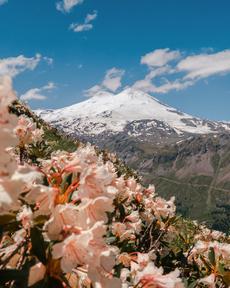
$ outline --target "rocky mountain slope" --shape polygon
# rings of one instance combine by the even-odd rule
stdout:
[[[36,111],[36,113],[53,126],[82,141],[88,141],[114,152],[130,166],[139,172],[145,184],[152,182],[156,184],[158,193],[165,197],[175,195],[180,212],[185,216],[205,221],[217,229],[228,230],[230,226],[226,220],[230,212],[230,123],[203,120],[181,112],[160,102],[151,96],[142,92],[131,89],[127,89],[117,95],[108,94],[101,96],[96,96],[85,101],[65,108],[56,110]]]

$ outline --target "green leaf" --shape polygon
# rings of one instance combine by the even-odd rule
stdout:
[[[124,219],[126,215],[124,206],[121,204],[119,204],[118,207],[120,214],[120,220],[122,221]]]
[[[114,277],[120,278],[121,273],[123,266],[122,264],[119,264],[115,266],[114,269],[115,273],[114,271]]]
[[[213,247],[212,246],[209,250],[209,251],[208,257],[210,262],[214,267],[216,265],[215,256],[215,252]]]
[[[68,187],[69,187],[72,182],[72,179],[73,173],[71,173],[67,175],[62,182],[61,187],[61,188],[63,192],[64,193]]]
[[[220,263],[219,262],[218,269],[219,272],[222,276],[225,272],[224,265]]]
[[[32,247],[32,251],[37,258],[45,265],[47,263],[46,254],[46,245],[43,237],[41,232],[38,228],[34,227],[30,230],[31,235]]]
[[[195,281],[191,283],[188,287],[189,288],[193,288],[197,287],[197,281]]]

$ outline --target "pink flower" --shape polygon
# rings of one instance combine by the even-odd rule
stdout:
[[[91,269],[91,267],[89,268],[89,272],[88,274],[90,278],[94,285],[93,286],[93,287],[98,288],[120,288],[124,286],[121,286],[121,280],[118,278],[114,277],[111,275],[104,275],[104,271],[99,267],[96,267],[96,269]]]
[[[16,116],[9,113],[8,109],[8,105],[13,102],[16,98],[14,91],[12,89],[12,82],[10,77],[6,76],[0,77],[0,178],[10,176],[12,175],[16,168],[16,161],[8,154],[7,148],[16,145],[18,141],[13,132],[16,124],[17,118]]]
[[[131,287],[130,286],[128,283],[127,278],[130,277],[130,270],[126,268],[123,268],[121,271],[120,278],[122,282],[122,288],[123,288],[123,284],[125,288]]]
[[[179,279],[179,274],[180,274],[179,270],[176,270],[167,274],[163,275],[163,269],[162,267],[158,268],[155,266],[153,262],[149,262],[147,266],[141,271],[137,271],[135,279],[135,284],[140,283],[142,284],[142,287],[149,288],[175,288],[184,287],[180,278]]]
[[[152,203],[152,207],[151,207],[153,211],[155,216],[159,219],[163,218],[172,217],[175,215],[176,207],[174,203],[175,199],[175,197],[173,197],[168,201],[160,197],[156,197]]]
[[[149,185],[149,186],[146,190],[145,188],[143,192],[147,197],[151,196],[152,198],[155,194],[155,186],[153,185]]]
[[[44,133],[43,129],[37,129],[39,128],[35,129],[32,133],[33,141],[34,143],[41,142],[43,138]]]
[[[35,212],[35,216],[42,215],[47,215],[51,214],[55,206],[55,203],[56,197],[59,192],[57,189],[45,186],[39,185],[33,185],[32,189],[31,190],[26,197],[27,201],[32,204],[36,204],[36,208],[39,209]]]
[[[98,267],[92,268],[94,267],[89,267],[89,269],[88,274],[93,284],[94,284],[93,287],[98,288],[120,288],[124,286],[121,286],[121,280],[118,278],[112,277],[114,276],[108,273],[105,274],[105,272],[102,268]]]
[[[133,230],[133,233],[139,234],[141,232],[142,226],[142,222],[140,218],[139,213],[138,211],[133,211],[130,215],[126,216],[125,220],[128,222],[125,222],[127,230]]]
[[[126,231],[126,225],[122,223],[118,222],[114,223],[112,225],[112,233],[117,237],[121,237]]]
[[[109,167],[108,164],[98,166],[97,164],[89,166],[87,169],[84,170],[80,176],[80,184],[78,189],[77,194],[80,199],[85,198],[90,198],[92,199],[101,196],[114,197],[114,192],[115,194],[116,190],[112,190],[115,191],[111,193],[111,190],[107,190],[107,186],[111,186],[112,182],[115,178],[115,173],[111,172]]]
[[[36,125],[31,119],[24,116],[20,116],[19,118],[17,127],[15,129],[15,133],[19,139],[19,141],[21,145],[25,145],[27,144],[41,142],[44,133],[45,132],[41,129],[36,128]]]
[[[105,224],[108,220],[108,218],[106,212],[112,212],[114,208],[112,199],[105,197],[101,196],[103,197],[98,197],[94,199],[88,199],[84,198],[81,203],[78,207],[78,211],[77,216],[79,224],[83,229],[87,229],[91,227],[98,221],[103,221]]]
[[[23,184],[22,181],[13,181],[10,179],[1,181],[1,178],[0,181],[0,212],[8,211],[12,209],[18,209],[19,207],[19,203],[17,200],[17,199],[19,195],[22,191]]]
[[[96,261],[97,258],[95,256],[97,256],[99,257],[102,252],[108,250],[108,246],[105,241],[104,237],[106,234],[106,226],[105,226],[103,221],[99,221],[94,224],[94,226],[90,229],[91,231],[93,236],[89,243],[89,248],[92,250],[95,258],[93,260],[95,265]]]
[[[215,274],[210,274],[210,275],[199,280],[199,282],[204,284],[208,286],[207,287],[211,288],[215,288],[216,287],[215,280],[216,277]]]
[[[68,172],[72,172],[77,173],[81,172],[88,167],[98,162],[98,157],[94,148],[94,147],[89,144],[84,147],[79,147],[77,151],[73,153],[71,153],[70,161],[67,162],[65,167],[64,170]]]
[[[29,229],[31,227],[32,223],[33,213],[30,207],[24,205],[21,209],[19,213],[18,212],[16,219],[17,217],[17,220],[22,222],[22,226],[26,229]]]
[[[98,256],[98,261],[97,265],[89,265],[88,274],[93,284],[94,284],[93,287],[100,288],[120,288],[121,286],[121,280],[112,276],[112,270],[115,265],[115,256],[112,250],[108,249],[108,250],[104,251],[99,255]]]
[[[124,252],[120,254],[117,258],[118,263],[122,263],[122,265],[126,267],[130,267],[132,259],[132,256],[129,254],[125,252]]]
[[[89,242],[93,237],[92,232],[89,230],[83,232],[79,235],[73,234],[66,238],[63,242],[55,244],[53,248],[52,254],[54,259],[58,259],[61,258],[61,267],[62,271],[66,273],[71,272],[73,268],[77,267],[79,265],[83,265],[87,263],[89,258],[92,257],[92,253],[88,248]]]
[[[9,259],[9,256],[13,254],[14,251],[18,248],[18,244],[17,243],[13,243],[13,244],[7,246],[0,249],[0,255],[1,261],[5,261],[8,257]]]
[[[14,233],[12,237],[13,243],[11,242],[9,243],[11,244],[5,247],[6,244],[5,241],[2,241],[0,247],[0,257],[2,261],[3,261],[9,257],[18,247],[24,241],[25,241],[26,234],[26,230],[22,229],[20,229]],[[1,248],[2,247],[4,248]]]
[[[61,240],[63,237],[62,233],[67,230],[76,232],[80,233],[81,230],[80,225],[78,227],[79,222],[78,224],[77,212],[77,208],[75,205],[71,204],[66,204],[64,205],[58,205],[55,207],[50,219],[45,223],[44,228],[47,232],[49,239],[54,240]]]
[[[133,258],[131,262],[131,269],[130,269],[133,274],[135,275],[138,272],[136,271],[141,271],[147,266],[150,261],[150,258],[148,254],[146,253],[137,253],[137,257]]]
[[[118,222],[112,224],[112,232],[116,237],[120,238],[120,241],[129,240],[127,239],[132,240],[130,239],[134,240],[135,238],[133,227],[132,229],[128,229],[126,224]]]
[[[220,256],[224,258],[223,259],[227,260],[228,262],[230,258],[230,244],[224,243],[220,243],[220,247],[219,248],[220,252]]]
[[[20,116],[17,127],[15,129],[15,133],[19,139],[21,145],[29,144],[33,142],[33,138],[31,137],[33,136],[32,131],[36,129],[36,125],[28,118],[23,116]]]
[[[28,165],[24,165],[22,166],[20,165],[12,176],[12,180],[17,181],[23,181],[25,184],[25,188],[27,189],[31,189],[29,188],[33,187],[33,184],[40,184],[43,182],[43,178],[44,178],[43,174],[38,171],[37,170],[35,167],[32,167]]]
[[[141,232],[142,228],[142,222],[140,218],[137,222],[126,222],[125,225],[126,223],[126,228],[127,230],[132,231],[133,234],[139,234]]]
[[[134,178],[129,178],[126,182],[127,187],[132,191],[136,193],[138,193],[142,191],[142,188],[140,184],[138,183],[137,182]]]
[[[44,279],[46,272],[46,267],[40,262],[31,267],[29,272],[28,287],[32,286],[36,283],[42,280],[43,279]]]
[[[137,211],[133,211],[132,213],[127,216],[126,217],[125,219],[133,223],[138,222],[140,219],[139,212]]]
[[[8,105],[13,102],[16,98],[15,92],[13,91],[12,86],[12,81],[10,77],[8,76],[1,76],[0,79],[0,109],[6,108],[7,109],[8,109]]]

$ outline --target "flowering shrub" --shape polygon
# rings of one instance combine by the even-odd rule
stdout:
[[[167,201],[156,195],[154,186],[144,187],[133,178],[118,174],[115,165],[100,154],[90,145],[80,147],[74,152],[59,151],[52,153],[50,159],[39,159],[39,166],[29,159],[28,149],[35,149],[43,140],[43,131],[38,129],[31,119],[22,117],[18,119],[8,112],[8,106],[16,97],[11,88],[11,80],[5,76],[1,81],[0,88],[0,229],[0,286],[9,287],[91,287],[99,288],[116,287],[155,288],[204,287],[230,287],[230,240],[225,234],[210,230],[193,222],[186,221],[175,215],[174,197]],[[16,145],[20,150],[13,149]]]

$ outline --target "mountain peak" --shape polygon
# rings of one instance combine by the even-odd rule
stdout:
[[[140,101],[144,101],[148,102],[151,101],[155,101],[160,102],[157,99],[142,91],[138,89],[130,87],[127,88],[123,90],[123,91],[116,95],[114,96],[118,98],[119,97],[124,98],[124,102],[125,100],[126,99],[131,100],[136,101],[134,100]]]
[[[56,110],[50,111],[41,111],[37,113],[45,120],[52,123],[56,126],[63,127],[71,133],[71,134],[79,132],[94,135],[106,132],[113,133],[118,133],[123,131],[127,125],[136,121],[149,121],[149,125],[155,125],[163,122],[163,126],[173,130],[180,135],[184,133],[203,134],[218,132],[218,128],[230,130],[230,125],[222,123],[203,120],[181,112],[169,106],[162,103],[155,98],[144,92],[129,87],[116,95],[109,93],[98,94],[80,103],[75,104],[71,106]]]

